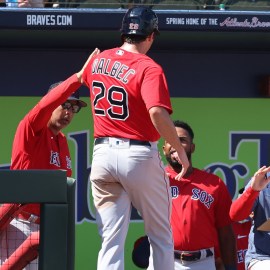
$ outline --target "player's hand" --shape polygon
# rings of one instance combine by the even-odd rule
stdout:
[[[100,53],[100,50],[97,48],[95,48],[95,49],[88,58],[83,67],[77,74],[78,80],[79,82],[83,83],[82,75],[84,71],[84,70],[87,66],[89,62],[92,58]]]
[[[18,7],[26,8],[25,7],[27,8],[32,6],[31,5],[28,0],[18,0]]]
[[[264,189],[270,182],[270,174],[267,178],[266,175],[269,171],[270,173],[270,165],[269,167],[263,166],[256,172],[252,178],[251,184],[251,188],[256,191],[260,191]]]
[[[176,160],[182,165],[182,169],[181,172],[173,179],[180,181],[181,179],[186,173],[190,165],[190,163],[187,157],[185,150],[182,147],[181,151],[176,151],[173,155]]]

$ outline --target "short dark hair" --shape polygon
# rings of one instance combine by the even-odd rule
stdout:
[[[182,128],[186,130],[193,141],[194,137],[194,133],[191,127],[190,126],[190,125],[183,121],[179,120],[177,120],[173,121],[173,122],[176,128],[177,127]]]
[[[122,38],[122,42],[126,42],[130,44],[137,44],[143,42],[145,39],[146,41],[147,36],[131,35],[122,35],[121,40]]]

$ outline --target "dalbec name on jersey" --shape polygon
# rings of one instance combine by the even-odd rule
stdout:
[[[111,59],[99,58],[101,59],[95,59],[92,66],[92,74],[101,74],[112,77],[126,84],[129,82],[129,77],[136,74],[134,73],[136,73],[134,69],[130,69],[127,65],[124,64],[119,61],[115,61],[111,63]]]

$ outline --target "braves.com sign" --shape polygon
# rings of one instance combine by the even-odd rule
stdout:
[[[33,25],[35,26],[42,25],[46,25],[50,26],[51,25],[56,26],[54,25],[61,26],[68,26],[66,25],[72,26],[72,15],[27,15],[26,18],[26,24],[29,26]]]

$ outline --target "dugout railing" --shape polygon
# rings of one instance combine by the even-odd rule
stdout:
[[[66,172],[62,171],[38,170],[0,170],[0,204],[5,203],[41,203],[40,233],[39,256],[39,270],[74,270],[75,264],[75,196],[75,179],[66,177]]]

